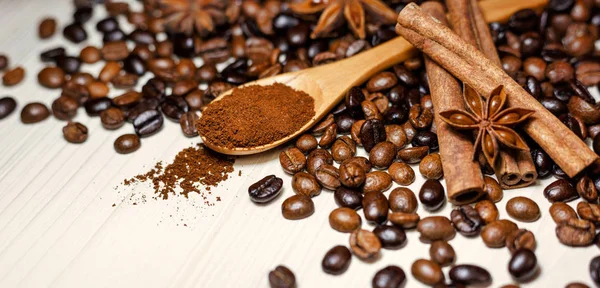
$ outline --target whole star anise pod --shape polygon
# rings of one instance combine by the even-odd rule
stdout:
[[[171,31],[183,33],[190,35],[195,32],[202,36],[214,31],[215,27],[227,23],[227,16],[225,12],[227,5],[227,0],[158,0],[158,5],[165,23],[166,28]]]
[[[500,148],[500,144],[511,149],[515,149],[529,151],[527,144],[511,127],[523,122],[534,113],[534,111],[520,108],[512,108],[504,109],[507,96],[503,86],[500,86],[493,90],[489,98],[484,102],[479,94],[473,89],[465,84],[463,94],[465,102],[468,111],[460,110],[453,110],[445,111],[440,113],[441,119],[457,130],[477,130],[477,136],[474,145],[474,152],[473,159],[475,159],[480,148],[489,163],[493,168]]]
[[[366,19],[368,14],[370,22],[387,25],[396,23],[397,14],[384,3],[379,0],[305,0],[295,3],[290,3],[289,7],[293,12],[301,15],[314,14],[323,11],[311,35],[312,39],[326,36],[334,31],[342,25],[345,19],[353,33],[358,37],[362,39],[366,38],[365,26]]]

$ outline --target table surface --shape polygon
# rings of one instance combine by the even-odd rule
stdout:
[[[331,191],[324,191],[315,200],[316,212],[309,218],[299,221],[284,220],[280,211],[281,202],[293,193],[290,184],[291,177],[282,172],[277,159],[277,151],[237,159],[231,179],[214,188],[211,197],[220,197],[221,201],[208,208],[199,197],[152,200],[153,191],[147,183],[125,188],[121,183],[125,179],[146,171],[158,161],[171,161],[177,152],[198,142],[183,136],[177,123],[166,121],[164,129],[157,135],[144,140],[141,149],[130,155],[119,155],[113,151],[113,142],[119,135],[133,132],[131,124],[114,131],[104,131],[98,118],[90,118],[81,110],[75,120],[89,127],[89,139],[82,145],[70,144],[63,140],[61,130],[64,123],[52,118],[39,124],[25,125],[20,122],[18,112],[26,102],[40,101],[48,105],[61,92],[42,88],[37,84],[36,73],[44,66],[39,60],[39,52],[60,45],[67,45],[68,53],[77,53],[84,45],[67,44],[59,33],[49,40],[41,41],[37,38],[37,24],[42,17],[54,16],[62,27],[72,12],[71,1],[15,0],[0,0],[2,15],[0,51],[10,56],[12,63],[26,68],[26,80],[14,88],[0,87],[0,95],[12,95],[19,103],[18,110],[0,123],[0,259],[0,287],[266,287],[268,271],[281,263],[294,270],[300,287],[368,287],[376,271],[390,264],[401,266],[408,275],[411,263],[418,258],[428,258],[428,245],[421,243],[415,230],[407,232],[408,244],[400,250],[383,250],[379,259],[373,263],[366,263],[354,257],[348,271],[339,277],[322,273],[320,263],[326,251],[337,244],[347,245],[349,236],[332,230],[328,223],[329,212],[336,207]],[[533,223],[517,223],[521,227],[533,231],[537,239],[537,254],[541,269],[538,279],[521,287],[562,287],[570,281],[580,281],[592,285],[587,269],[590,259],[599,254],[596,246],[575,249],[562,246],[554,235],[555,224],[548,215],[549,202],[542,196],[542,190],[553,179],[545,179],[526,189],[506,191],[504,198],[498,205],[502,218],[508,218],[504,208],[506,201],[515,196],[526,196],[539,202],[543,218]],[[477,263],[492,272],[495,288],[512,282],[507,269],[508,249],[487,249],[480,238],[466,238],[458,234],[451,242],[458,255],[457,263]],[[268,205],[254,205],[247,196],[248,185],[271,173],[284,179],[284,194]],[[94,22],[106,15],[103,9],[96,9],[94,20],[85,25],[90,37],[89,43],[99,45],[101,41],[94,28]],[[83,70],[97,74],[102,64],[84,65]],[[421,287],[420,283],[409,275],[406,287]],[[444,209],[432,214],[449,216],[451,205],[445,205]],[[419,177],[410,187],[417,192],[424,179]],[[419,207],[421,217],[432,215]],[[372,229],[372,225],[364,223],[363,228]],[[111,97],[123,92],[113,90]]]

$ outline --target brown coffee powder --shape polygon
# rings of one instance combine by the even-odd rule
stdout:
[[[263,86],[255,85],[234,89],[232,93],[221,100],[210,105],[203,113],[196,126],[199,133],[211,143],[223,147],[250,147],[268,144],[292,134],[303,126],[315,115],[314,106],[314,100],[307,94],[280,83]]]

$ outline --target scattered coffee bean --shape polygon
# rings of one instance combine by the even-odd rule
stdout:
[[[398,187],[390,192],[388,201],[389,203],[390,209],[394,212],[412,213],[416,212],[418,204],[416,197],[413,191],[408,188]]]
[[[448,242],[439,240],[431,243],[429,250],[430,259],[435,262],[442,267],[450,265],[456,260],[456,254],[452,246]]]
[[[384,125],[381,120],[372,119],[364,122],[364,123],[360,129],[360,142],[363,146],[367,152],[370,152],[373,147],[377,144],[386,140],[386,134]]]
[[[596,256],[590,261],[589,268],[590,275],[595,285],[600,285],[600,256]]]
[[[425,209],[429,211],[435,211],[441,208],[445,202],[445,192],[443,187],[439,181],[435,180],[429,179],[423,185],[420,190],[419,195],[419,199]]]
[[[415,213],[392,212],[388,214],[388,220],[394,224],[402,228],[407,229],[415,228],[420,220],[420,216],[416,213]]]
[[[329,216],[329,221],[330,225],[334,230],[345,233],[348,233],[360,228],[361,226],[361,219],[357,212],[353,209],[344,207],[334,209]]]
[[[163,116],[159,111],[155,110],[146,110],[138,115],[133,121],[133,125],[136,133],[141,137],[147,137],[153,135],[161,129],[163,125]]]
[[[125,134],[120,136],[115,140],[114,144],[114,148],[118,153],[123,154],[128,154],[138,150],[141,145],[140,138],[135,134]]]
[[[283,185],[283,179],[279,178],[274,175],[270,175],[265,177],[257,182],[251,185],[248,189],[249,196],[252,201],[258,203],[266,203],[271,201],[277,197],[280,193]]]
[[[319,167],[324,164],[333,164],[333,159],[331,155],[328,151],[323,149],[317,148],[310,152],[307,158],[307,160],[306,169],[309,174],[315,175],[316,172]]]
[[[475,209],[485,224],[488,224],[498,220],[499,214],[498,210],[496,206],[492,201],[488,200],[483,200],[476,203],[475,208]]]
[[[315,173],[315,177],[318,183],[325,189],[334,191],[341,186],[339,169],[334,166],[328,164],[324,164],[319,167]],[[302,153],[302,157],[304,157]]]
[[[422,175],[427,179],[433,179],[437,180],[443,177],[443,172],[441,158],[438,153],[434,153],[426,156],[422,159],[419,165],[419,170]]]
[[[14,99],[14,98],[7,96],[0,98],[0,120],[5,118],[8,116],[16,109],[17,103]]]
[[[324,272],[330,274],[335,275],[339,275],[344,273],[348,268],[351,262],[352,256],[351,252],[346,246],[339,245],[330,249],[325,255],[321,263],[321,266]]]
[[[304,134],[298,138],[296,142],[296,148],[297,148],[304,153],[309,153],[318,147],[318,142],[315,137],[309,134]]]
[[[373,278],[372,283],[372,288],[400,288],[405,286],[406,280],[406,276],[403,270],[399,267],[394,265],[390,265],[378,271]]]
[[[534,234],[530,231],[526,229],[519,229],[511,232],[507,235],[505,243],[510,252],[513,253],[521,248],[525,248],[534,251],[536,246],[536,242]]]
[[[65,73],[60,68],[56,67],[44,67],[38,74],[38,82],[43,86],[49,88],[59,88],[64,84],[65,80]]]
[[[303,170],[306,166],[306,158],[300,149],[293,147],[286,149],[279,154],[279,160],[282,167],[285,172],[290,174],[294,174],[299,172]]]
[[[561,202],[555,202],[550,206],[549,211],[550,214],[552,218],[556,224],[560,224],[565,222],[569,219],[573,218],[578,220],[578,216],[573,208],[571,208],[568,204]]]
[[[352,232],[349,239],[350,247],[354,255],[355,255],[361,259],[366,260],[375,258],[379,255],[381,248],[381,243],[378,238],[374,233],[367,230],[357,229]]]
[[[292,187],[295,193],[305,195],[311,197],[318,196],[321,192],[321,187],[314,176],[305,172],[299,172],[294,175],[292,179]]]
[[[416,104],[410,108],[409,116],[409,120],[412,126],[417,129],[420,130],[426,129],[430,127],[433,121],[433,113],[431,109],[424,108],[420,104]]]
[[[362,202],[362,206],[364,211],[365,219],[368,221],[374,222],[379,224],[386,223],[389,207],[388,201],[384,194],[380,192],[375,191],[371,192],[365,192]]]
[[[504,246],[506,241],[506,237],[513,231],[518,229],[517,225],[511,221],[506,219],[502,219],[490,223],[484,226],[481,232],[481,237],[485,245],[491,248],[499,248]]]
[[[331,151],[332,156],[334,160],[338,163],[340,163],[355,156],[356,152],[356,143],[348,136],[344,135],[336,139],[332,146]]]
[[[390,142],[385,141],[377,144],[373,147],[369,153],[369,159],[372,165],[376,168],[381,169],[385,169],[389,167],[392,163],[396,156],[396,149],[394,145]]]
[[[418,223],[417,228],[420,234],[420,240],[425,243],[429,243],[440,240],[447,241],[453,239],[455,235],[455,230],[453,226],[451,221],[447,218],[443,216],[432,216],[421,219]]]
[[[362,193],[358,192],[359,191],[349,189],[345,187],[339,187],[334,193],[334,199],[338,206],[345,207],[352,209],[358,209],[362,207],[362,203],[363,197]]]
[[[549,185],[544,189],[544,196],[551,202],[568,202],[573,200],[579,197],[574,187],[568,180],[564,179],[560,179],[555,181]]]
[[[379,225],[372,231],[379,239],[383,248],[390,249],[397,249],[403,246],[406,241],[406,235],[403,229],[395,226],[383,225]]]
[[[595,236],[595,225],[587,220],[574,218],[570,218],[565,222],[558,224],[555,230],[557,238],[562,244],[575,247],[580,246],[586,246],[590,245],[593,241]]]
[[[506,210],[509,216],[519,221],[527,222],[531,222],[535,221],[540,218],[541,215],[539,206],[532,200],[528,198],[524,197],[514,197],[507,202],[506,206]]]
[[[273,288],[292,288],[296,287],[296,281],[294,273],[288,268],[282,265],[279,265],[272,271],[268,275],[270,287]]]
[[[401,162],[394,162],[388,167],[388,172],[392,178],[392,180],[398,184],[402,185],[407,186],[413,183],[415,179],[415,173],[411,166],[405,163]]]
[[[100,111],[100,116],[101,122],[104,128],[110,130],[114,130],[120,128],[125,123],[125,119],[123,113],[119,108],[111,107],[101,112]]]
[[[88,131],[87,127],[80,123],[76,122],[68,122],[68,124],[67,125],[63,127],[63,135],[66,141],[72,143],[81,143],[85,142],[88,136]]]
[[[83,27],[80,23],[75,22],[73,23],[68,25],[64,27],[63,32],[63,36],[68,40],[74,43],[80,43],[87,39],[88,36],[87,33]]]
[[[44,18],[40,23],[38,29],[38,34],[39,38],[44,39],[46,39],[51,37],[55,34],[57,24],[55,19],[53,18]]]
[[[337,124],[333,123],[326,128],[320,140],[319,141],[319,146],[322,148],[330,148],[333,143],[336,139],[337,131]]]
[[[432,286],[436,284],[444,282],[445,277],[439,265],[432,261],[424,259],[418,259],[412,264],[411,268],[411,272],[414,278],[423,283],[427,285]]]
[[[590,177],[586,176],[583,176],[578,182],[576,186],[576,190],[579,195],[585,200],[591,203],[597,203],[598,201],[598,192],[595,186],[593,181]]]
[[[25,70],[21,67],[17,67],[13,69],[6,72],[2,77],[3,85],[7,87],[14,86],[18,84],[24,79],[25,75]]]
[[[357,188],[361,186],[364,182],[366,178],[366,174],[363,168],[359,164],[352,162],[348,162],[341,165],[339,169],[339,180],[341,183],[343,185],[350,188]]]
[[[586,202],[582,201],[578,203],[577,208],[577,213],[581,219],[584,219],[589,221],[595,224],[599,224],[600,222],[600,205]]]
[[[521,281],[526,281],[531,279],[536,274],[537,270],[537,258],[534,253],[530,250],[525,248],[521,248],[514,252],[510,261],[509,260],[508,268],[509,272],[516,280]]]
[[[411,164],[419,163],[429,152],[429,147],[425,146],[421,146],[423,147],[412,147],[401,149],[397,154],[397,158],[401,160],[406,163]]]
[[[463,264],[454,266],[450,269],[449,274],[450,279],[455,283],[458,283],[466,285],[471,285],[486,286],[492,283],[492,278],[489,272],[483,268],[475,265]]]
[[[382,192],[386,191],[390,188],[392,184],[392,180],[390,175],[383,171],[374,171],[366,174],[364,184],[361,190],[365,193],[372,192]]]
[[[49,110],[44,104],[37,102],[27,104],[22,110],[21,113],[21,119],[22,123],[27,124],[37,123],[42,121],[46,119],[50,114]]]
[[[564,287],[567,288],[591,288],[585,284],[578,282],[572,282],[568,284]]]
[[[500,185],[495,179],[488,176],[484,176],[484,183],[485,181],[484,191],[487,196],[491,201],[495,203],[500,201],[503,197],[503,191]]]
[[[198,136],[198,133],[195,124],[198,121],[199,117],[196,111],[188,111],[182,115],[179,121],[183,134],[188,137],[193,137]]]
[[[93,64],[101,60],[102,56],[101,51],[97,48],[93,46],[87,46],[81,50],[79,57],[80,58],[82,62],[89,64]]]
[[[464,205],[454,209],[451,213],[451,220],[453,224],[457,231],[463,235],[468,236],[474,236],[478,234],[481,228],[484,224],[484,220],[480,217],[478,211],[469,205]]]

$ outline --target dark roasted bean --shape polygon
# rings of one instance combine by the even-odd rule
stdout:
[[[11,114],[15,109],[17,105],[17,103],[14,99],[14,98],[7,96],[0,98],[0,120],[5,118]]]
[[[114,148],[118,153],[123,154],[128,154],[133,152],[137,150],[141,145],[140,138],[135,134],[125,134],[120,136],[115,140],[114,144]]]
[[[335,275],[339,275],[344,273],[348,268],[351,262],[352,256],[351,252],[346,246],[339,245],[330,249],[325,255],[321,263],[321,266],[324,272],[330,274]]]
[[[87,38],[87,33],[83,27],[80,23],[75,22],[64,27],[63,32],[63,36],[68,40],[74,43],[80,43],[86,40]]]
[[[419,281],[427,285],[432,286],[436,284],[444,282],[445,277],[443,272],[439,265],[432,261],[424,259],[418,259],[412,264],[411,269],[412,276]]]
[[[81,143],[85,142],[88,136],[88,131],[87,127],[80,123],[76,122],[68,122],[66,126],[63,127],[62,132],[63,130],[63,135],[66,141],[72,143]]]
[[[311,198],[303,194],[296,194],[286,199],[282,204],[282,213],[283,217],[289,220],[297,220],[309,217],[311,215],[314,213],[314,204]]]
[[[425,209],[429,211],[435,211],[441,208],[445,202],[445,191],[443,187],[439,181],[435,180],[429,179],[423,185],[420,190],[419,195],[419,199]]]
[[[453,224],[457,231],[463,235],[468,236],[473,236],[478,234],[481,228],[484,224],[483,220],[475,209],[469,205],[463,205],[465,206],[460,206],[452,211],[450,217]]]
[[[509,261],[508,268],[509,272],[513,277],[519,281],[525,281],[529,280],[535,276],[537,269],[537,258],[534,253],[530,250],[525,248],[521,248],[513,253],[511,260]]]
[[[183,114],[189,111],[189,107],[187,103],[183,97],[179,96],[172,95],[165,98],[164,102],[160,105],[161,110],[165,115],[168,118],[174,121],[179,121]]]
[[[578,182],[576,186],[576,190],[577,192],[582,198],[591,203],[597,203],[598,201],[598,192],[595,186],[593,181],[590,177],[586,176],[583,176]]]
[[[268,275],[270,287],[273,288],[292,288],[296,287],[296,280],[293,272],[288,268],[283,265],[278,266],[272,271]]]
[[[406,241],[406,235],[403,229],[395,226],[383,225],[379,225],[372,231],[379,239],[383,248],[390,249],[397,249],[404,245]]]
[[[449,274],[450,279],[456,283],[467,285],[477,285],[486,286],[491,284],[492,278],[489,272],[483,268],[475,265],[461,264],[463,265],[457,265],[450,269]]]
[[[163,116],[159,111],[155,110],[146,110],[138,115],[133,121],[133,125],[136,133],[141,137],[147,137],[152,135],[157,132],[162,128],[163,124]]]
[[[298,148],[292,147],[282,151],[279,155],[279,160],[282,167],[285,172],[289,174],[294,174],[303,170],[306,166],[306,157]]]
[[[274,175],[270,175],[265,177],[259,181],[251,185],[248,189],[249,196],[252,201],[258,203],[266,203],[271,201],[277,197],[280,193],[283,185],[283,179],[279,178]]]
[[[334,197],[335,201],[339,206],[354,209],[358,209],[362,207],[362,203],[363,197],[362,193],[355,190],[349,189],[345,187],[339,187],[334,193]]]
[[[329,223],[332,228],[337,231],[345,233],[349,233],[361,227],[361,219],[357,212],[353,209],[344,207],[340,207],[333,210],[329,215]]]
[[[447,218],[443,216],[430,216],[420,220],[417,225],[417,229],[420,234],[420,240],[425,243],[430,243],[434,241],[442,240],[447,241],[453,239],[455,235],[455,230],[453,226],[451,221]]]
[[[372,280],[372,288],[400,288],[405,286],[406,280],[406,276],[403,270],[399,267],[394,265],[390,265],[378,271],[375,275]]]
[[[50,111],[48,109],[44,104],[38,102],[34,102],[28,104],[24,106],[21,112],[21,119],[22,123],[27,124],[37,123],[42,121],[46,119],[50,115]]]
[[[431,260],[437,263],[438,265],[443,266],[451,265],[456,260],[456,254],[452,246],[446,241],[439,240],[431,243],[429,253]]]
[[[363,146],[367,152],[370,152],[373,147],[377,144],[386,140],[386,135],[385,128],[382,121],[373,119],[371,120],[367,120],[362,126],[360,130],[360,141]]]
[[[396,188],[390,192],[388,201],[391,210],[395,212],[414,213],[417,209],[418,203],[415,194],[408,188],[402,187],[398,187],[400,188]]]
[[[75,57],[68,56],[64,56],[57,59],[56,63],[58,67],[62,69],[66,74],[74,74],[78,72],[81,66],[81,61],[79,58]]]
[[[555,181],[549,185],[544,189],[544,196],[551,202],[568,202],[573,200],[579,197],[576,190],[573,186],[568,180],[564,179],[560,179]]]
[[[379,192],[365,192],[362,202],[362,205],[366,221],[374,222],[380,224],[384,224],[387,218],[389,207],[388,201],[386,197],[383,193]]]

